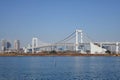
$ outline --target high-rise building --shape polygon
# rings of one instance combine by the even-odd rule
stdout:
[[[3,49],[1,49],[4,53],[4,51],[8,51],[10,49],[11,45],[11,43],[10,42],[6,40],[2,40],[1,43],[2,41],[1,45],[2,43],[1,48]]]
[[[9,50],[11,48],[11,44],[8,40],[6,43],[6,48]]]
[[[19,40],[15,40],[14,43],[14,49],[18,51],[20,50],[20,41]]]
[[[1,40],[1,50],[4,51],[6,50],[6,40]]]

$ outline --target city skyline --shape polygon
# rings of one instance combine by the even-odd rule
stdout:
[[[23,47],[20,47],[20,41],[19,40],[15,40],[11,42],[11,41],[5,39],[1,39],[3,40],[0,40],[0,51],[5,51],[14,50],[18,51]]]
[[[30,0],[13,1],[5,0],[1,0],[0,3],[0,12],[1,10],[0,17],[0,40],[3,39],[10,40],[8,41],[13,41],[17,39],[21,41],[21,47],[25,46],[30,43],[32,42],[32,38],[35,37],[39,38],[41,41],[50,42],[56,42],[63,39],[71,33],[77,29],[81,29],[86,33],[95,41],[120,41],[119,33],[120,25],[120,9],[119,11],[120,5],[119,6],[120,1],[118,0],[90,0],[92,1],[86,0],[50,0],[52,1],[44,0],[34,0],[36,1]]]

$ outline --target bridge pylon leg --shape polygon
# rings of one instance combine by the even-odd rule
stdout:
[[[119,51],[119,46],[117,41],[116,43],[116,52],[118,55]]]

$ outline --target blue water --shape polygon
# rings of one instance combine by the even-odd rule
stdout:
[[[120,80],[120,57],[0,57],[0,80]]]

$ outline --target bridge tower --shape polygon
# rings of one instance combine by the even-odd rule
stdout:
[[[76,33],[76,37],[75,46],[75,50],[78,51],[79,49],[78,50],[79,42],[79,32],[80,34],[80,43],[83,43],[83,35],[82,30],[78,30],[78,28],[75,33]]]
[[[35,48],[38,47],[38,38],[33,38],[32,41],[32,53],[36,52],[35,51]]]
[[[116,42],[116,53],[119,53],[119,44],[120,43]]]

